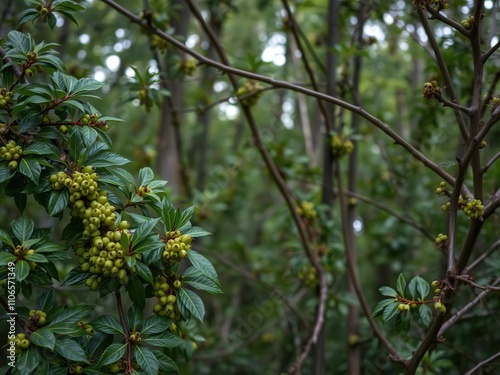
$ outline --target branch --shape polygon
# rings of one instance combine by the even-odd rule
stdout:
[[[443,56],[429,24],[428,19],[421,8],[417,8],[417,12],[435,55],[436,61],[442,74],[446,90],[453,103],[458,103],[458,97],[454,88],[452,80],[445,60]],[[463,118],[460,111],[455,109],[454,113],[464,141],[468,139],[468,132]],[[446,17],[442,17],[441,14],[430,7],[429,7],[428,11],[436,17],[436,18],[441,17],[448,20]],[[434,13],[435,13],[439,16],[435,16]],[[433,11],[432,13],[429,9]]]
[[[500,159],[500,152],[497,152],[481,169],[481,174],[485,174],[488,170],[495,162],[499,157]]]
[[[461,276],[462,275],[458,275],[454,278],[475,288],[483,290],[500,291],[500,287],[497,287],[489,285],[484,286],[476,283],[472,281],[470,277],[465,275]]]
[[[482,55],[481,59],[483,64],[487,63],[486,62],[493,53],[500,48],[500,41],[498,41],[494,46],[490,48],[487,52]]]
[[[500,248],[500,240],[497,240],[495,243],[477,258],[467,267],[464,269],[464,273],[468,273],[481,263],[484,259],[488,258],[491,254],[499,248]]]
[[[206,57],[199,53],[188,48],[181,42],[152,25],[149,24],[112,0],[101,0],[135,23],[164,39],[198,60],[203,63],[228,73],[262,82],[278,87],[301,93],[313,97],[335,104],[359,115],[371,123],[408,151],[412,156],[421,162],[443,179],[454,186],[454,178],[404,139],[388,125],[362,108],[337,98],[303,87],[284,81],[278,80],[265,76],[235,68],[227,64],[221,63]]]
[[[120,287],[115,289],[115,295],[117,303],[117,307],[121,324],[124,331],[125,341],[127,345],[127,370],[132,371],[133,369],[131,361],[132,357],[131,348],[131,344],[128,333],[128,329],[122,303],[120,291]]]
[[[432,19],[437,19],[446,24],[450,26],[461,33],[463,35],[468,38],[470,37],[470,31],[464,28],[460,23],[453,20],[445,16],[431,6],[427,4],[426,9],[432,16]]]
[[[497,85],[500,79],[500,71],[497,71],[494,76],[493,80],[488,89],[488,91],[483,102],[481,110],[481,118],[483,117],[490,102],[494,95],[494,92]]]
[[[492,361],[498,357],[500,356],[500,352],[499,352],[482,361],[475,366],[464,374],[465,375],[473,375],[475,372],[477,370],[486,364]]]
[[[443,104],[444,107],[450,107],[454,109],[462,112],[467,115],[470,115],[472,112],[470,108],[461,105],[454,102],[450,101],[445,98],[440,94],[434,94],[434,98],[438,100],[439,102]]]
[[[489,294],[493,291],[489,289],[478,294],[474,299],[469,302],[458,311],[444,323],[439,331],[438,336],[440,336],[453,325],[466,313],[470,310],[485,298]],[[500,283],[500,277],[498,277],[493,283],[492,285],[495,286]]]

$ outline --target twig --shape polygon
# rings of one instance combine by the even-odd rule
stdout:
[[[463,272],[468,273],[481,263],[484,259],[488,258],[491,254],[499,248],[500,248],[500,240],[497,240],[495,243],[471,263]]]
[[[481,59],[483,64],[487,63],[486,62],[492,54],[500,48],[500,41],[499,41],[485,53],[482,55]]]
[[[450,26],[458,31],[466,37],[469,38],[470,34],[470,31],[466,29],[459,23],[443,15],[438,11],[428,4],[425,9],[431,14],[433,19],[437,19],[446,24]]]
[[[123,308],[123,304],[121,299],[120,288],[116,288],[115,291],[115,295],[117,303],[117,307],[121,324],[124,331],[125,341],[127,348],[127,370],[132,371],[133,369],[131,360],[132,358],[131,348],[131,344],[128,333],[128,329],[124,312]]]
[[[429,24],[428,19],[423,10],[420,7],[417,11],[419,18],[425,31],[435,55],[437,63],[442,74],[446,90],[452,102],[458,103],[458,97],[454,88],[454,86],[444,58],[442,54],[439,46],[436,40]],[[468,132],[464,120],[460,111],[455,108],[454,112],[460,131],[464,140],[468,140]],[[441,17],[440,13],[436,12],[440,17]]]
[[[458,311],[454,314],[443,324],[438,333],[438,336],[440,336],[453,325],[466,313],[474,307],[489,294],[493,292],[493,291],[489,289],[481,292],[472,300],[465,305]],[[500,283],[500,276],[492,283],[493,287]]]
[[[500,352],[499,352],[480,362],[475,366],[464,374],[465,375],[473,375],[475,372],[477,370],[486,364],[492,361],[498,357],[500,356]]]
[[[140,18],[112,0],[101,0],[135,23],[166,40],[203,63],[228,73],[266,83],[278,87],[298,92],[335,104],[360,115],[379,129],[408,151],[414,157],[450,184],[454,186],[454,178],[440,167],[440,166],[433,162],[398,134],[389,126],[379,119],[362,108],[337,98],[303,87],[284,81],[278,80],[265,76],[235,68],[208,58],[201,54],[188,48],[181,42],[152,25],[148,25],[145,21]]]
[[[497,152],[481,169],[481,174],[485,174],[491,166],[495,163],[498,158],[500,158],[500,152]]]
[[[482,104],[481,113],[481,118],[483,117],[490,102],[494,95],[494,92],[498,83],[500,79],[500,71],[497,71],[494,76],[493,80],[488,89],[488,91]]]
[[[478,289],[485,290],[500,291],[500,287],[497,287],[489,285],[484,286],[476,283],[471,280],[470,277],[458,275],[454,278],[473,287]]]

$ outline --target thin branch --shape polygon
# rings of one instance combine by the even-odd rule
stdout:
[[[461,33],[463,35],[468,38],[469,38],[470,34],[470,31],[464,28],[460,23],[453,20],[445,16],[431,6],[427,4],[426,9],[432,16],[432,19],[437,19],[446,24],[450,26]]]
[[[446,90],[452,102],[457,103],[459,102],[446,62],[443,56],[429,24],[427,16],[420,7],[417,11],[419,18],[425,31],[435,55],[437,63],[442,74]],[[454,112],[460,131],[464,140],[468,140],[468,133],[464,119],[460,111],[455,108]],[[439,12],[435,12],[440,16]]]
[[[461,105],[454,102],[450,101],[439,94],[435,94],[434,97],[437,100],[441,103],[442,103],[444,107],[450,107],[454,109],[462,112],[467,115],[470,115],[472,112],[470,108]]]
[[[465,375],[473,375],[478,369],[492,361],[498,357],[500,357],[500,352],[499,352],[480,362],[475,366],[464,374]]]
[[[388,125],[362,108],[337,98],[303,87],[284,81],[274,79],[269,77],[238,69],[223,63],[210,59],[199,53],[190,49],[181,42],[152,25],[147,24],[146,21],[138,17],[123,7],[112,0],[101,0],[135,23],[166,40],[201,62],[225,72],[250,79],[266,83],[278,87],[305,94],[340,106],[361,116],[378,128],[383,132],[408,151],[411,155],[437,174],[447,182],[454,186],[455,181],[453,177],[432,161],[403,138]]]
[[[497,287],[489,285],[484,286],[476,283],[472,281],[470,277],[458,275],[454,278],[477,289],[483,290],[500,291],[500,287]]]
[[[127,346],[127,370],[132,371],[133,369],[131,361],[132,357],[131,348],[132,345],[130,341],[128,333],[127,320],[126,320],[123,308],[123,304],[121,299],[120,288],[116,288],[115,291],[115,295],[117,303],[117,307],[121,324],[124,332],[125,342]]]
[[[500,41],[498,41],[494,46],[490,48],[487,52],[482,55],[481,60],[484,65],[489,58],[490,56],[500,48]]]
[[[498,158],[500,158],[500,151],[499,151],[481,168],[481,174],[485,174],[489,169],[495,163]]]
[[[500,248],[500,240],[497,240],[495,243],[477,258],[467,267],[464,269],[464,273],[468,273],[480,264],[483,260],[487,258],[495,251],[499,248]]]
[[[455,324],[460,318],[474,307],[480,302],[488,295],[494,291],[489,289],[483,291],[477,295],[474,299],[470,301],[465,305],[445,322],[442,326],[438,333],[438,337],[439,336],[443,335],[445,331]],[[500,276],[492,284],[494,287],[500,283]]]
[[[494,76],[493,80],[488,89],[488,91],[482,104],[481,113],[481,118],[483,117],[488,107],[488,105],[492,99],[494,95],[494,92],[498,83],[500,79],[500,71],[497,71]]]

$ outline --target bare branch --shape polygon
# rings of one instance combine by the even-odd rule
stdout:
[[[499,352],[480,362],[475,366],[464,374],[465,375],[473,375],[478,369],[492,361],[498,357],[500,357],[500,352]]]

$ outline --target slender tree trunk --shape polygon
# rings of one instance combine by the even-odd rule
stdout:
[[[327,42],[327,75],[326,79],[327,85],[327,95],[336,96],[336,88],[337,78],[336,74],[337,60],[337,56],[333,47],[338,44],[339,36],[339,11],[340,5],[338,0],[329,0],[328,5],[327,23],[329,27]],[[323,166],[322,203],[331,208],[334,200],[333,183],[334,178],[333,167],[333,156],[330,143],[330,135],[325,132],[324,141]],[[313,349],[313,375],[319,375],[324,374],[325,338],[325,333],[328,326],[328,320],[326,320],[319,335],[318,340]],[[331,104],[327,104],[327,114],[329,118],[324,120],[329,121],[332,129],[336,129],[335,110],[335,106]]]
[[[173,189],[174,194],[178,195],[182,193],[183,179],[183,172],[181,168],[182,155],[181,154],[180,133],[179,128],[181,120],[178,110],[184,106],[184,86],[182,81],[178,79],[166,79],[172,74],[164,74],[161,84],[171,92],[171,96],[164,99],[161,108],[161,113],[158,146],[158,171],[161,177],[169,182],[169,186]],[[175,9],[179,9],[177,16],[173,18],[171,26],[173,27],[175,35],[183,36],[187,36],[189,15],[189,11],[182,0],[171,0],[171,6]],[[179,51],[169,49],[167,58],[170,59],[173,54],[184,55]],[[166,71],[172,71],[171,67],[167,67]]]

